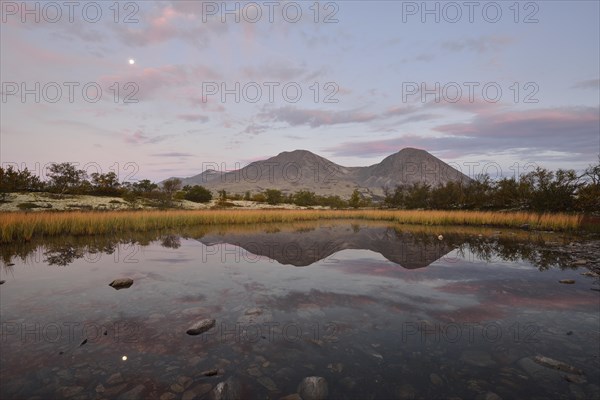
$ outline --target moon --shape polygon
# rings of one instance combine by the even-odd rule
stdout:
[[[128,61],[130,65],[134,65],[135,63],[135,59],[131,59],[133,58],[129,59]]]

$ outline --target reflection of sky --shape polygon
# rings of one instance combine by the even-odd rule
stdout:
[[[145,374],[158,381],[165,379],[152,365],[159,360],[175,359],[184,366],[195,356],[201,357],[197,369],[211,369],[219,358],[242,359],[235,351],[252,352],[269,348],[273,361],[288,365],[292,356],[307,363],[318,363],[328,351],[327,363],[340,357],[367,358],[359,362],[380,362],[379,356],[388,361],[405,324],[426,320],[436,323],[485,323],[493,320],[508,324],[521,320],[544,325],[550,317],[558,332],[565,332],[576,323],[578,333],[597,330],[597,294],[589,290],[589,282],[575,270],[549,270],[542,272],[527,263],[482,262],[461,258],[454,252],[427,267],[413,270],[405,269],[370,250],[344,250],[306,267],[291,267],[266,258],[249,255],[243,249],[224,255],[194,240],[182,240],[178,249],[163,248],[155,242],[123,257],[123,253],[94,257],[95,263],[80,259],[65,267],[49,266],[40,261],[27,264],[17,262],[10,275],[2,271],[2,278],[7,280],[0,290],[0,322],[28,325],[54,323],[91,323],[108,327],[108,335],[95,338],[84,346],[78,344],[87,336],[77,328],[73,342],[62,336],[58,342],[37,341],[22,345],[18,334],[10,335],[1,343],[3,371],[31,377],[28,367],[33,363],[43,369],[61,362],[66,369],[76,362],[95,362],[130,375],[134,380]],[[256,306],[276,322],[293,322],[305,327],[334,322],[341,342],[334,348],[302,342],[246,343],[218,342],[218,332],[205,341],[185,335],[185,331],[196,318],[212,317],[232,328],[246,310]],[[114,340],[115,325],[128,323],[138,327],[131,344]],[[118,277],[131,277],[136,282],[128,289],[116,291],[107,284]],[[566,278],[577,279],[576,285],[559,285],[557,281]],[[244,371],[250,358],[243,367],[231,366],[228,371]],[[120,360],[124,354],[129,355],[126,364]],[[376,342],[382,345],[376,349],[370,345]],[[414,369],[423,361],[415,359]]]
[[[177,299],[191,302],[203,300],[216,309],[221,308],[221,302],[249,301],[270,303],[283,310],[293,309],[293,303],[286,305],[286,296],[305,296],[304,302],[311,301],[324,308],[333,306],[354,307],[364,302],[379,303],[385,307],[418,309],[429,312],[438,317],[460,318],[462,309],[470,309],[469,318],[496,318],[514,310],[535,309],[585,309],[595,304],[587,286],[577,271],[550,270],[541,272],[527,263],[479,262],[469,252],[462,259],[455,250],[424,269],[408,270],[369,250],[343,250],[310,266],[299,268],[284,266],[265,257],[258,257],[232,245],[228,246],[225,253],[191,240],[182,240],[180,249],[169,249],[153,244],[129,253],[126,258],[118,254],[97,256],[92,263],[81,259],[66,267],[46,266],[41,263],[15,266],[2,289],[3,319],[15,318],[24,308],[37,314],[44,319],[59,316],[61,311],[74,306],[78,309],[118,309],[133,314],[177,307]],[[136,282],[130,290],[115,291],[107,285],[113,278],[129,276]],[[574,285],[559,285],[556,281],[572,277],[579,282]],[[313,299],[306,293],[325,294]],[[337,296],[344,299],[341,305]]]

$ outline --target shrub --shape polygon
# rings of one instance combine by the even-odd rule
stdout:
[[[184,198],[187,200],[199,203],[206,203],[212,200],[212,195],[210,191],[202,186],[196,185],[187,190],[185,193]]]

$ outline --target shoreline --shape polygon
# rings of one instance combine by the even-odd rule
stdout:
[[[399,224],[435,226],[463,226],[486,227],[563,232],[576,232],[589,233],[598,227],[593,222],[587,225],[583,215],[560,214],[541,214],[522,212],[472,211],[381,210],[374,209],[339,210],[293,209],[235,209],[216,209],[194,210],[80,211],[4,212],[0,221],[0,242],[5,243],[31,240],[33,238],[67,235],[84,236],[90,235],[135,232],[159,229],[168,229],[184,227],[222,225],[252,225],[266,223],[284,223],[321,220],[336,220],[345,219],[361,221],[383,221]]]

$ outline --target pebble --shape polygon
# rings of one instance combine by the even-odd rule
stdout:
[[[205,332],[209,330],[215,326],[216,322],[214,319],[203,319],[193,324],[186,332],[189,335],[198,335]]]
[[[225,381],[220,383],[212,390],[211,395],[211,399],[216,400],[226,400],[241,399],[241,389],[239,383],[232,378],[230,378]]]
[[[116,279],[112,281],[109,285],[110,286],[117,290],[123,289],[131,287],[134,281],[132,279],[128,278],[123,278],[121,279]]]

